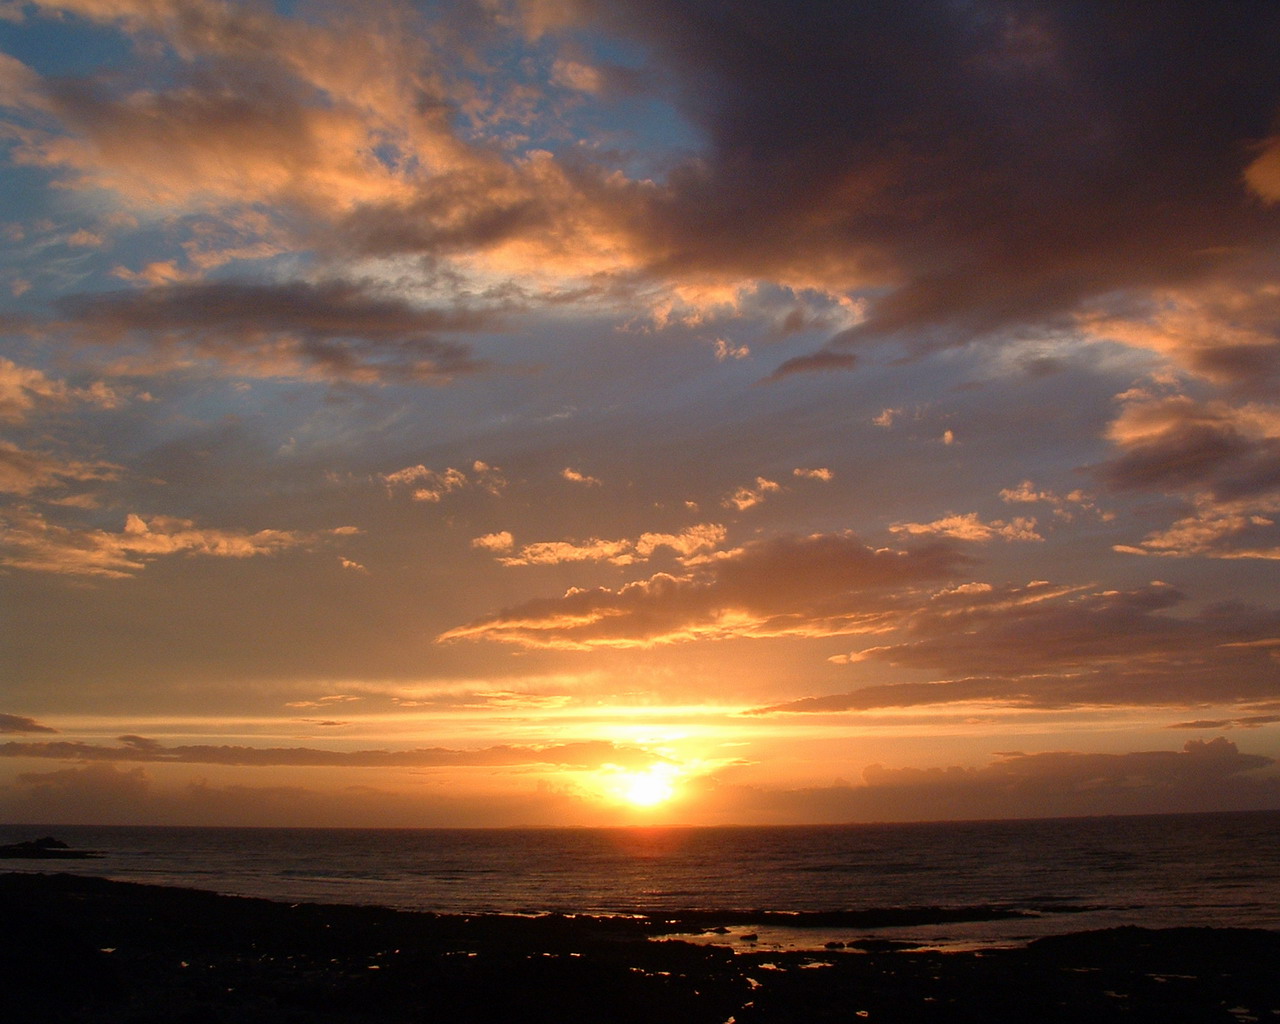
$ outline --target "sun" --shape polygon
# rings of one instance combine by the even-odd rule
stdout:
[[[670,800],[675,795],[675,788],[671,781],[651,773],[637,773],[624,783],[622,794],[626,801],[638,807],[652,807]]]
[[[636,808],[653,808],[672,800],[677,792],[677,781],[680,771],[677,766],[666,764],[659,764],[641,771],[619,770],[613,776],[609,789],[615,798]]]

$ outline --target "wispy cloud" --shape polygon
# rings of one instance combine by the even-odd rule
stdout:
[[[295,548],[309,548],[358,531],[348,526],[312,533],[269,529],[254,532],[202,527],[189,520],[160,516],[147,518],[129,513],[121,532],[73,529],[53,524],[37,513],[19,510],[7,516],[5,536],[0,541],[0,565],[36,572],[123,578],[141,571],[154,559],[172,555],[193,555],[239,559],[277,554]]]
[[[484,767],[547,765],[577,768],[593,768],[608,764],[622,767],[647,766],[664,759],[638,747],[625,747],[598,740],[542,746],[502,746],[473,749],[423,748],[400,750],[378,749],[347,751],[297,747],[273,747],[190,745],[169,746],[139,735],[121,736],[116,746],[67,741],[11,742],[0,743],[0,757],[45,758],[81,762],[155,763],[274,767],[286,766],[315,767],[414,768],[443,767]]]
[[[678,577],[663,573],[616,589],[573,590],[559,598],[536,599],[442,634],[440,640],[487,639],[533,647],[578,649],[599,646],[633,647],[687,640],[750,636],[819,636],[874,631],[903,614],[902,588],[953,575],[967,562],[955,549],[942,543],[901,550],[870,548],[850,534],[825,534],[755,542],[707,561],[695,575]]]

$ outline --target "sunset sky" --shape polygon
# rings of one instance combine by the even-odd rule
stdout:
[[[3,0],[0,25],[0,822],[397,825],[836,822],[1280,807],[1280,129],[1280,3],[679,0],[278,0]]]

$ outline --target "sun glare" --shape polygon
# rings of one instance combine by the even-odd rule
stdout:
[[[635,777],[628,782],[624,791],[624,795],[627,801],[637,806],[646,807],[657,805],[670,799],[674,794],[674,787],[668,780],[649,774],[643,774]]]
[[[643,771],[621,771],[614,778],[610,789],[614,796],[623,802],[637,808],[652,808],[671,800],[677,793],[676,780],[680,770],[673,765],[661,764]]]

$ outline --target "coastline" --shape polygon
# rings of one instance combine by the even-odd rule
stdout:
[[[665,936],[688,923],[669,913],[661,918],[436,914],[346,905],[292,904],[69,874],[2,872],[0,876],[0,1014],[58,1015],[72,1024],[140,1024],[229,1020],[251,1024],[402,1022],[455,1018],[470,1021],[589,1021],[762,1024],[860,1020],[895,1022],[1053,1020],[1196,1022],[1266,1020],[1280,1014],[1280,932],[1236,928],[1113,929],[1040,938],[1023,947],[950,952],[868,947],[809,951],[750,950]]]

